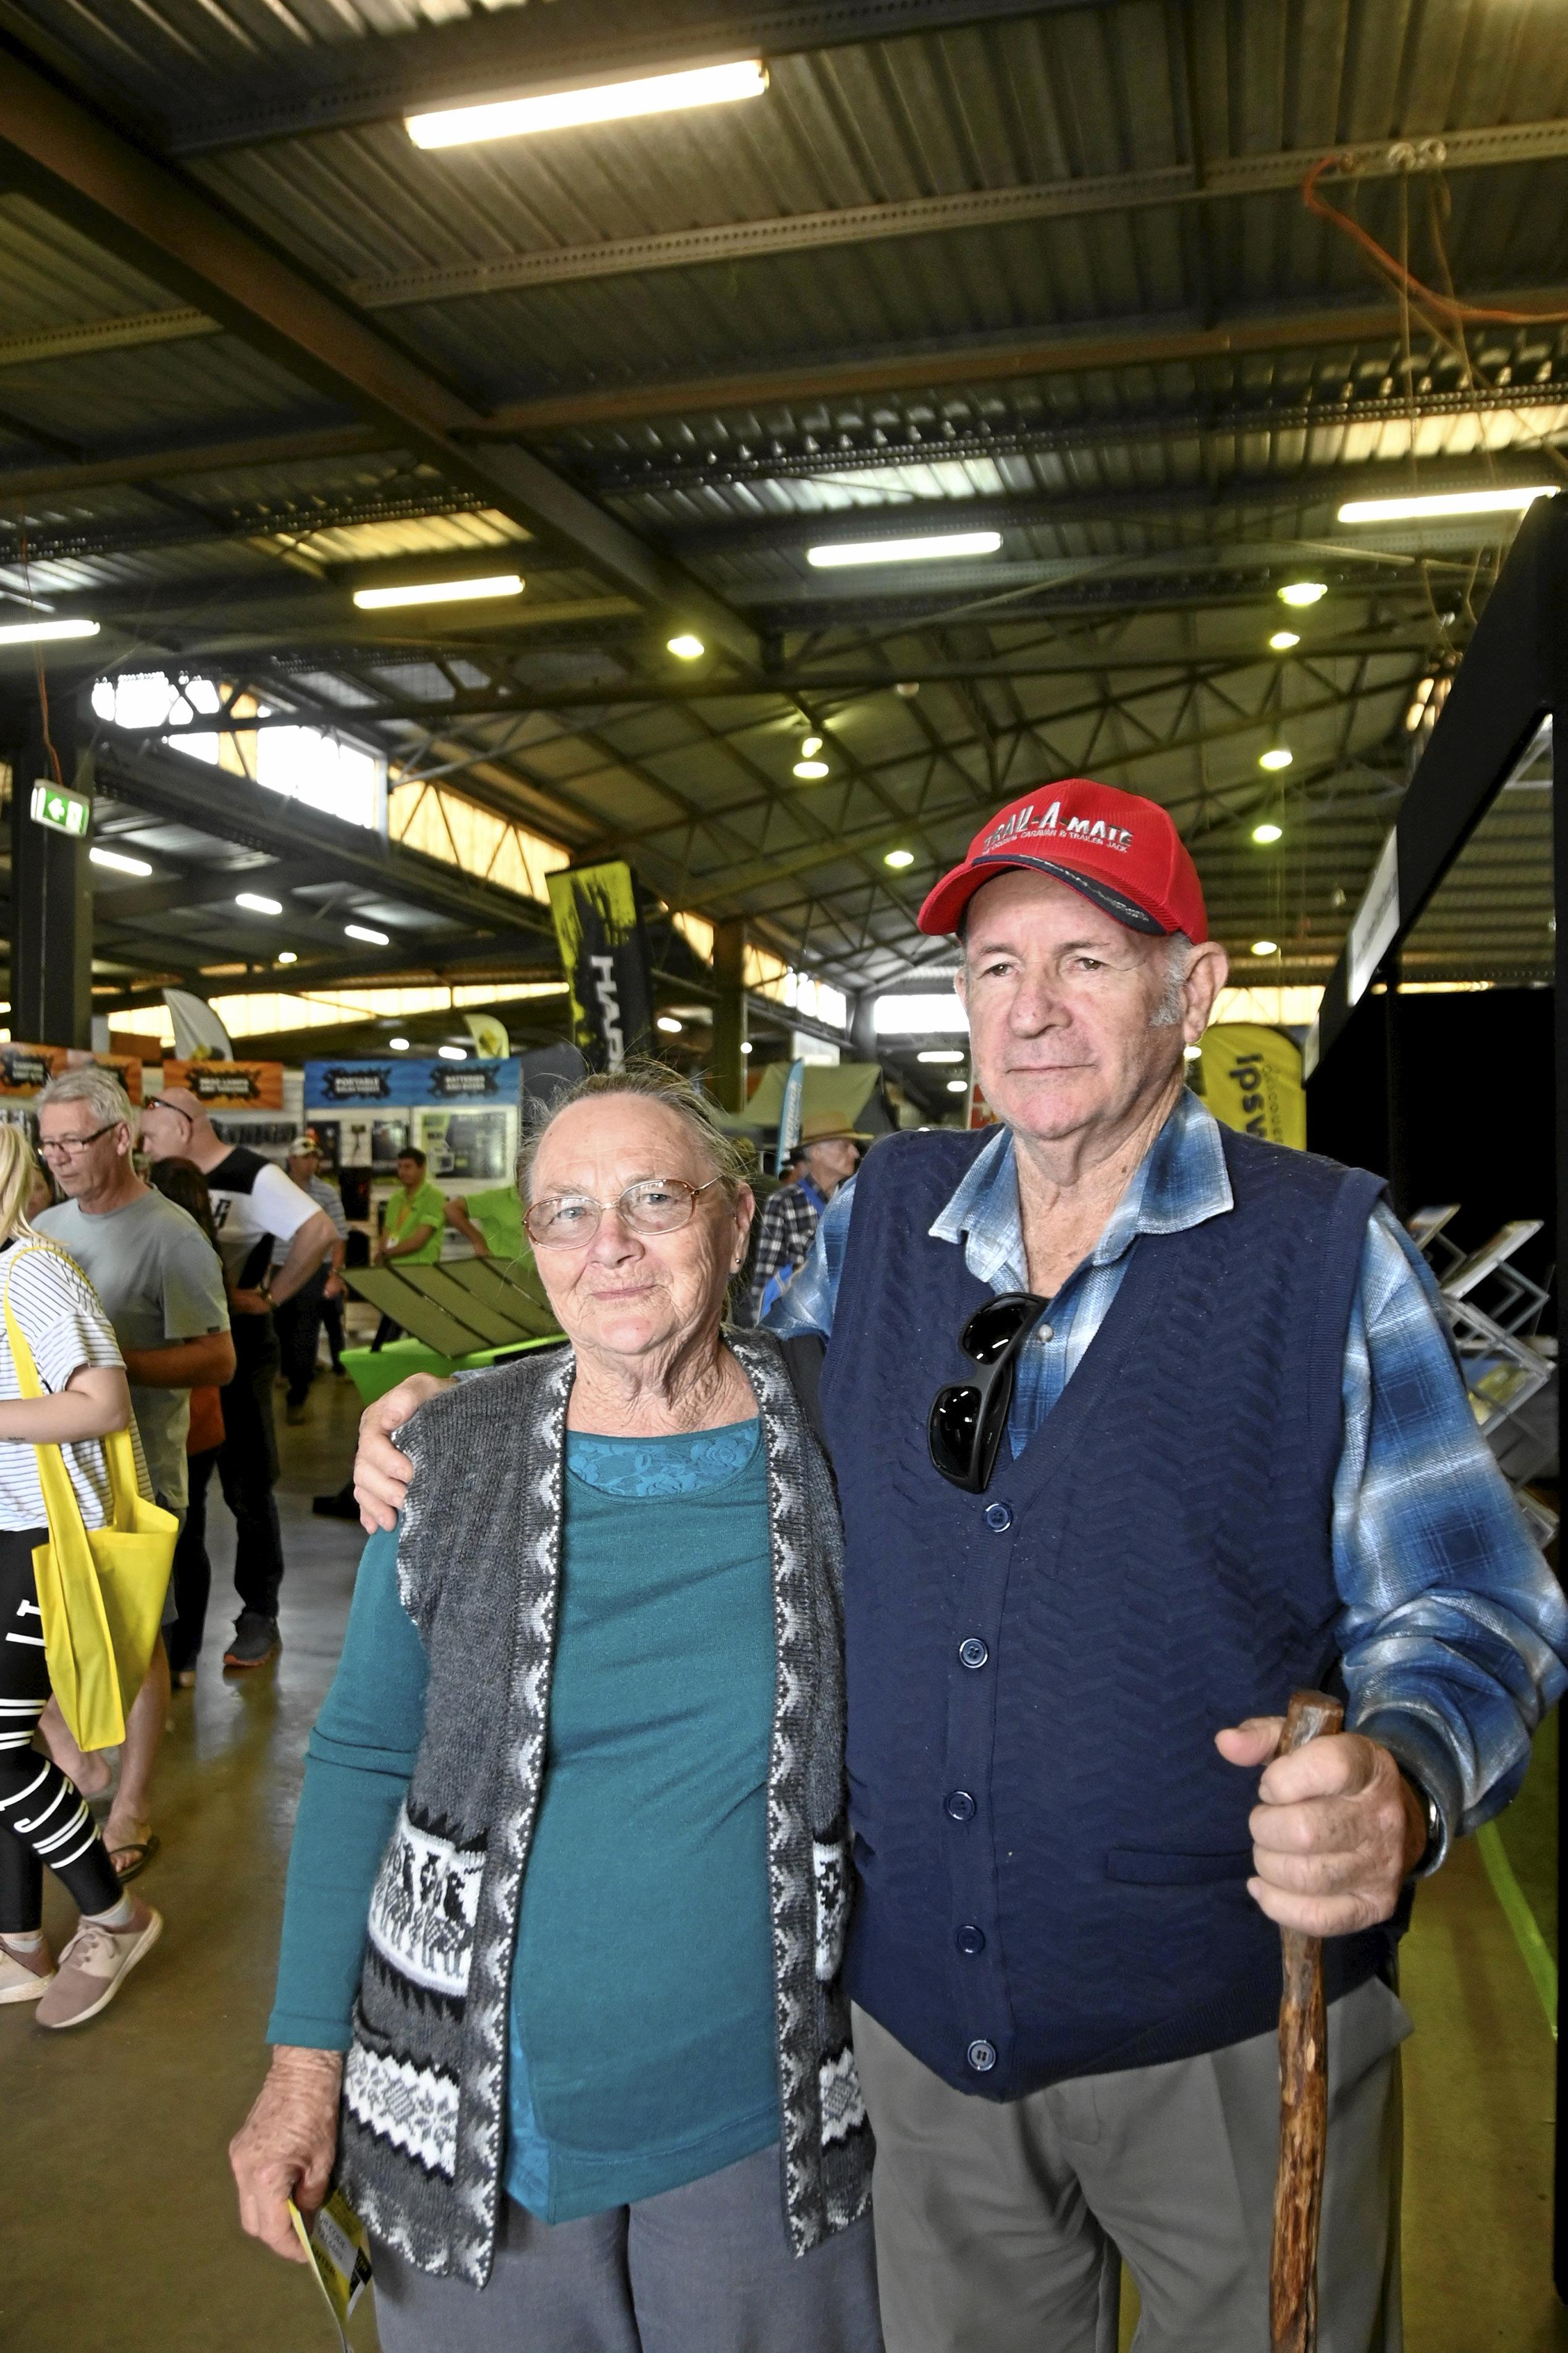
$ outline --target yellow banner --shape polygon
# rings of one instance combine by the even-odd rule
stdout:
[[[1211,1028],[1203,1038],[1201,1066],[1205,1103],[1216,1118],[1233,1128],[1299,1150],[1306,1146],[1306,1115],[1301,1052],[1290,1038],[1279,1030],[1244,1023],[1223,1023]]]

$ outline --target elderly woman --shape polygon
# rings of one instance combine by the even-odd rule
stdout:
[[[525,1165],[526,1226],[566,1343],[453,1386],[422,1381],[399,1442],[415,1465],[397,1535],[373,1535],[362,1564],[340,1668],[313,1735],[289,1870],[269,2077],[232,2150],[245,2227],[281,2254],[296,2253],[283,2201],[319,2205],[332,2168],[372,2232],[383,2353],[875,2353],[880,2343],[867,2209],[870,2153],[837,1975],[846,1912],[838,1531],[829,1479],[774,1340],[722,1327],[754,1206],[732,1147],[701,1096],[670,1073],[649,1068],[584,1081],[550,1115]]]

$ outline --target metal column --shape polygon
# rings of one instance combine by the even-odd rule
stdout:
[[[744,926],[742,919],[733,918],[718,922],[714,933],[713,968],[717,992],[714,1005],[710,1076],[713,1093],[722,1108],[734,1113],[743,1110],[746,1103],[745,1061],[742,1050],[747,1022],[744,981]]]
[[[7,712],[8,759],[13,777],[11,809],[11,1035],[24,1041],[81,1048],[90,1047],[93,913],[87,841],[52,829],[32,819],[30,807],[35,783],[56,779],[37,712],[13,705]],[[73,783],[78,734],[70,700],[60,695],[51,712],[50,732],[64,783]]]

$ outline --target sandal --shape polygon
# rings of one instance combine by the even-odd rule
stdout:
[[[122,1842],[109,1849],[110,1860],[122,1886],[133,1880],[154,1860],[161,1850],[161,1841],[157,1834],[150,1831],[146,1840]],[[125,1863],[119,1861],[121,1857],[130,1858]]]

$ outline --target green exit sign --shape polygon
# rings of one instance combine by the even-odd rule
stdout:
[[[92,804],[89,797],[69,789],[40,781],[33,788],[30,811],[34,820],[50,828],[79,838],[86,838],[90,828]]]

